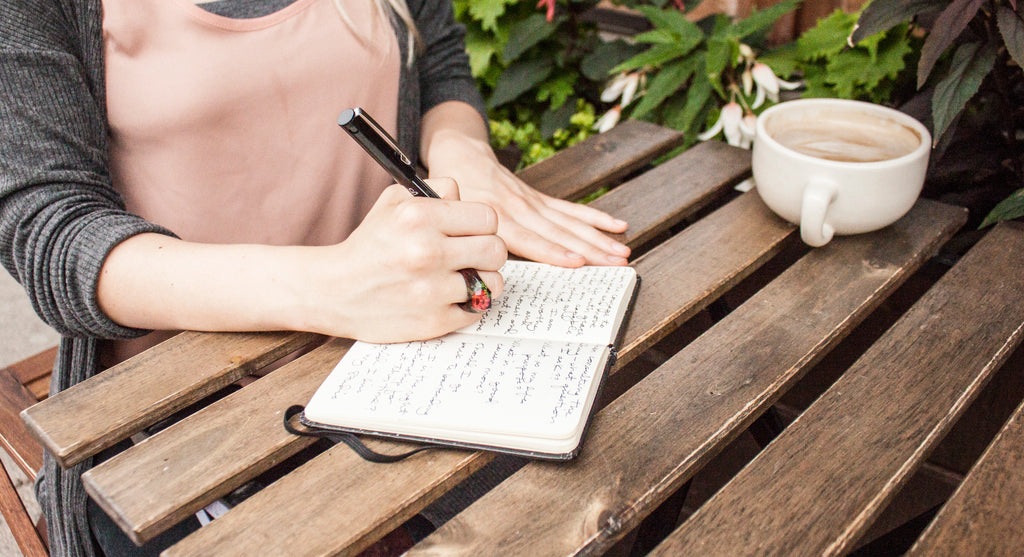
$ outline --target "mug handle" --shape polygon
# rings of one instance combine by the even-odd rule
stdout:
[[[813,247],[819,247],[828,243],[834,235],[834,228],[824,221],[829,207],[836,197],[838,188],[835,183],[825,179],[816,177],[811,179],[804,190],[800,218],[800,231],[802,240],[807,244]]]

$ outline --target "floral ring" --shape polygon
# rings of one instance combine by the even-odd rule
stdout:
[[[487,310],[491,305],[491,294],[488,288],[476,272],[469,269],[463,269],[458,271],[463,277],[466,284],[468,300],[458,304],[460,308],[471,313],[481,313]]]

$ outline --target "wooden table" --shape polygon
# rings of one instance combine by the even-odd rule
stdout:
[[[635,250],[633,264],[644,278],[621,350],[579,458],[569,463],[532,462],[414,548],[413,554],[514,555],[597,554],[621,549],[644,524],[640,542],[666,555],[689,547],[722,554],[847,552],[855,545],[1020,340],[1022,278],[984,278],[979,292],[1019,292],[1002,300],[981,295],[929,305],[927,295],[910,309],[888,298],[918,273],[965,222],[965,210],[923,199],[897,224],[875,233],[837,239],[821,249],[804,248],[793,226],[772,214],[753,191],[741,194],[734,186],[749,177],[749,152],[714,142],[701,144],[657,165],[648,164],[681,143],[677,132],[632,120],[519,173],[540,190],[573,200],[604,186],[612,190],[592,203],[632,224],[620,238]],[[25,412],[26,423],[63,464],[70,466],[188,406],[187,417],[83,475],[88,491],[135,540],[144,541],[312,445],[282,429],[282,414],[289,405],[305,403],[351,343],[304,333],[220,334],[186,332]],[[307,461],[169,550],[170,555],[310,555],[359,553],[492,459],[489,453],[452,450],[427,452],[397,464],[371,464],[342,444],[305,457]],[[809,408],[674,533],[678,503],[660,534],[648,525],[685,496],[680,490],[731,443],[764,425],[775,403],[817,370],[835,347],[865,353]],[[983,354],[947,373],[937,340],[972,329],[991,312],[1010,324],[976,351]],[[300,347],[311,349],[307,354],[210,404],[195,404]],[[1021,256],[1020,229],[1001,227],[997,247],[975,257],[989,265],[1011,240],[1011,258]],[[864,322],[892,330],[865,341]],[[406,445],[370,440],[379,451],[397,451]],[[967,334],[956,342],[975,343]]]

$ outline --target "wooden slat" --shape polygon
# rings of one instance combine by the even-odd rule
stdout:
[[[322,346],[276,370],[236,393],[212,404],[199,413],[190,416],[84,473],[82,479],[87,491],[136,543],[144,542],[313,442],[315,438],[292,436],[282,428],[283,411],[292,404],[305,404],[318,386],[351,345],[351,341],[332,339]]]
[[[10,365],[6,369],[33,393],[37,400],[45,399],[49,390],[49,380],[58,348],[54,346],[18,362]]]
[[[731,191],[730,187],[750,174],[750,152],[718,141],[700,143],[593,201],[590,205],[627,221],[629,225],[627,232],[618,236],[619,240],[633,247],[641,245],[690,216],[724,193]],[[709,159],[716,162],[712,165],[708,164]]]
[[[628,532],[742,431],[790,385],[865,316],[915,268],[921,264],[965,221],[965,211],[923,200],[900,222],[878,233],[836,239],[824,247],[812,251],[598,414],[578,460],[564,466],[533,462],[493,490],[413,549],[409,555],[564,554],[599,554]]]
[[[957,490],[908,553],[909,556],[932,555],[1019,555],[1024,543],[1024,504],[1024,477],[1021,473],[1024,468],[1024,403],[1015,411]]]
[[[426,505],[452,477],[463,477],[489,460],[490,454],[457,452],[428,461],[415,459],[409,465],[376,467],[374,475],[364,475],[361,463],[347,449],[325,452],[308,465],[288,475],[175,547],[171,554],[209,553],[243,555],[259,552],[319,555],[322,549],[302,551],[291,542],[296,537],[307,540],[313,548],[331,548],[325,553],[356,551]],[[713,300],[713,296],[739,280],[777,249],[795,228],[772,214],[752,192],[736,200],[686,230],[668,244],[660,246],[635,263],[643,280],[620,354],[621,361],[629,361],[650,342]],[[357,513],[337,512],[337,492],[321,488],[339,477],[359,477],[360,486],[347,488],[366,495]],[[271,527],[283,520],[292,525],[287,531]],[[261,532],[257,538],[240,532]],[[223,464],[211,463],[209,469]]]
[[[19,416],[20,411],[30,406],[36,402],[35,398],[21,383],[17,378],[6,369],[0,369],[0,443],[19,467],[31,480],[35,480],[38,470],[42,467],[43,452],[42,447],[27,431]]]
[[[21,414],[29,429],[65,468],[73,465],[120,441],[254,371],[317,340],[320,336],[308,333],[207,333],[185,332],[44,401],[26,410]]]
[[[848,371],[742,471],[657,548],[653,555],[677,555],[683,552],[720,555],[761,553],[839,555],[849,551],[889,501],[1024,337],[1024,275],[1018,271],[1024,248],[1024,230],[1004,226],[990,232],[850,367]]]
[[[629,174],[642,167],[658,156],[681,144],[684,138],[680,132],[638,120],[627,120],[607,132],[593,136],[540,162],[521,170],[518,175],[524,182],[549,195],[563,199],[576,200],[603,187],[613,185]]]
[[[50,555],[29,516],[6,469],[0,469],[0,511],[21,552],[24,557],[44,557]]]

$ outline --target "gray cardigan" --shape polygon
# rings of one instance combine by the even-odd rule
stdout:
[[[126,211],[122,200],[109,184],[101,0],[2,0],[0,8],[0,263],[23,285],[37,314],[62,335],[50,391],[56,393],[97,373],[97,339],[135,337],[147,331],[123,327],[110,320],[98,307],[96,292],[99,271],[108,252],[126,238],[144,232],[171,233]],[[398,104],[399,141],[408,154],[418,153],[420,117],[425,111],[446,100],[466,100],[484,114],[483,103],[470,73],[463,41],[464,29],[454,22],[450,0],[407,0],[423,42],[413,67],[402,66]],[[85,510],[87,497],[79,479],[91,461],[63,470],[47,455],[36,493],[47,517],[51,550],[54,555],[93,555]],[[405,60],[405,29],[395,24],[396,31]]]

